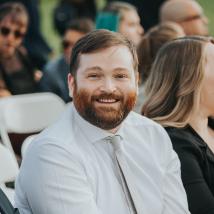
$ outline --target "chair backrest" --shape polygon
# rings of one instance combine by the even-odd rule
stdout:
[[[7,197],[13,205],[14,201],[14,189],[6,187],[5,183],[8,182],[14,181],[17,175],[18,175],[19,169],[17,161],[14,158],[13,154],[10,150],[0,143],[0,186],[1,190],[5,193]],[[3,205],[4,208],[5,204],[0,204],[0,208]],[[1,196],[0,194],[0,203],[2,203]]]
[[[11,151],[13,151],[10,140],[7,133],[33,133],[38,132],[42,130],[52,123],[58,118],[60,114],[65,108],[65,104],[63,100],[55,94],[47,92],[48,93],[39,93],[19,95],[15,95],[10,97],[2,98],[0,100],[0,132],[2,143],[6,145]]]
[[[7,182],[14,181],[14,180],[18,174],[19,170],[19,168],[17,163],[18,162],[14,160],[13,155],[10,150],[0,143],[0,184]]]

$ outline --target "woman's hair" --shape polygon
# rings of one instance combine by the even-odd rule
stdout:
[[[138,69],[141,75],[140,75],[142,83],[143,82],[145,82],[149,75],[152,64],[155,58],[158,51],[161,47],[161,46],[167,42],[177,38],[185,36],[185,34],[181,26],[175,23],[171,22],[166,22],[153,27],[142,37],[141,43],[140,43],[137,51],[138,53],[139,63],[139,67]]]
[[[186,37],[174,40],[164,45],[159,51],[152,67],[150,75],[145,85],[145,94],[147,98],[142,109],[142,114],[150,118],[164,126],[181,127],[185,127],[189,122],[192,113],[198,105],[200,100],[200,89],[204,74],[204,69],[206,58],[205,48],[208,43],[214,43],[214,40],[211,38],[195,36],[190,37]]]
[[[20,26],[24,26],[28,24],[28,14],[24,6],[20,3],[14,3],[10,2],[12,3],[6,3],[1,5],[0,8],[0,21],[1,23],[6,17],[10,17],[11,21],[14,23],[18,24]]]

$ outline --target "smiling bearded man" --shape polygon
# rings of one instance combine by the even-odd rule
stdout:
[[[169,137],[161,126],[142,116],[131,111],[135,104],[138,87],[138,63],[136,51],[133,44],[121,34],[103,30],[98,30],[90,33],[79,40],[74,46],[71,57],[70,72],[68,76],[68,83],[70,94],[73,98],[73,103],[66,110],[59,121],[41,133],[33,142],[27,151],[21,167],[20,173],[16,182],[16,193],[15,202],[21,213],[28,214],[57,214],[61,213],[66,214],[130,214],[134,213],[141,214],[169,214],[173,213],[180,214],[189,214],[186,196],[180,177],[180,163],[177,156],[173,150]]]

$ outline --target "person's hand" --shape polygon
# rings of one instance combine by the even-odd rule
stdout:
[[[12,95],[10,91],[6,89],[0,89],[0,97],[7,97]]]
[[[43,74],[40,70],[36,70],[34,73],[34,80],[37,82],[39,82]]]

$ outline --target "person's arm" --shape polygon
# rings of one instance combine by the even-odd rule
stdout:
[[[3,97],[7,97],[12,95],[10,91],[6,89],[0,89],[0,98]]]
[[[16,192],[15,203],[22,214],[28,214],[26,206],[31,208],[33,214],[60,214],[58,213],[67,214],[75,213],[78,214],[102,214],[96,204],[95,198],[88,180],[83,166],[79,162],[77,158],[63,148],[53,144],[46,144],[36,148],[29,148],[22,165],[19,177],[16,182]],[[26,197],[27,200],[22,199]],[[36,141],[32,143],[36,143]]]
[[[49,64],[47,65],[46,65],[43,71],[43,74],[39,82],[38,83],[39,91],[44,92],[50,92],[57,93],[57,87],[55,83],[56,80],[54,80],[54,75],[52,74],[54,71],[54,67]],[[57,78],[56,76],[55,78]]]
[[[214,197],[207,183],[203,173],[200,165],[203,161],[201,152],[190,142],[182,137],[172,137],[174,148],[178,154],[181,162],[182,178],[183,183],[186,190],[189,206],[190,210],[192,214],[214,214]]]

